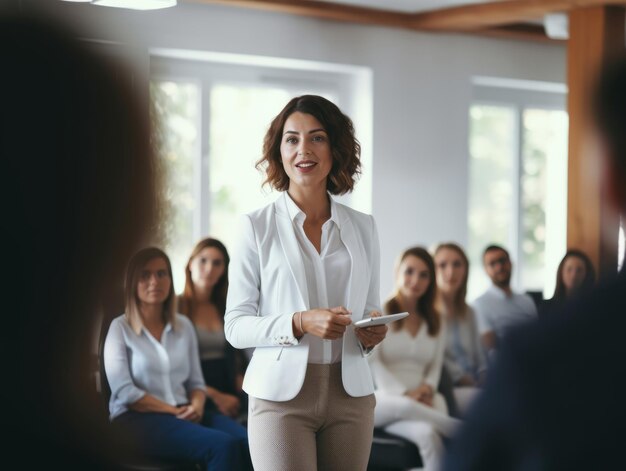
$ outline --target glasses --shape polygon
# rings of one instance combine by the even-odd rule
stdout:
[[[490,268],[494,268],[498,265],[504,265],[508,263],[509,261],[508,257],[504,256],[503,256],[496,259],[492,260],[487,264]]]
[[[149,282],[154,276],[157,280],[161,280],[169,278],[169,274],[167,270],[159,270],[153,271],[147,270],[143,270],[140,275],[140,282]]]

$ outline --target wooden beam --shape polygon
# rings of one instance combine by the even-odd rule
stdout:
[[[566,45],[566,41],[556,40],[549,38],[546,34],[543,26],[526,23],[520,23],[518,24],[514,24],[473,31],[470,33],[477,35],[497,38],[533,41],[544,43],[557,44],[560,42]]]
[[[410,23],[411,27],[418,30],[469,31],[521,22],[535,19],[542,19],[546,13],[563,12],[568,12],[573,10],[595,6],[614,5],[626,5],[626,0],[510,0],[508,1],[499,1],[448,8],[415,14]]]
[[[419,31],[443,31],[452,32],[473,31],[518,23],[533,19],[541,19],[546,13],[559,12],[567,12],[575,9],[608,5],[626,5],[626,0],[502,0],[442,9],[419,13],[405,13],[312,0],[183,0],[187,2],[210,4],[218,4],[292,14],[329,20],[393,27],[406,28]]]
[[[588,254],[601,275],[615,274],[617,267],[619,217],[610,211],[601,187],[601,173],[597,159],[590,155],[590,108],[589,97],[591,87],[601,66],[612,57],[623,54],[625,50],[624,19],[624,9],[613,7],[590,7],[571,11],[569,24],[570,34],[567,57],[568,63],[567,77],[569,90],[568,97],[569,128],[568,196],[567,244],[569,248],[579,248]]]

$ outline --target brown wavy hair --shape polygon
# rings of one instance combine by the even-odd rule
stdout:
[[[417,300],[417,314],[427,323],[429,336],[435,336],[439,333],[441,325],[441,320],[439,311],[435,307],[435,302],[437,290],[434,260],[427,250],[421,247],[413,247],[404,251],[397,263],[396,270],[397,274],[401,264],[408,256],[415,256],[424,262],[427,266],[431,281],[425,293]],[[386,314],[400,312],[402,309],[400,304],[399,291],[396,289],[396,294],[385,303],[384,308]],[[401,319],[391,324],[393,330],[400,330],[404,324],[405,319]]]
[[[341,195],[352,191],[356,180],[361,170],[360,156],[362,147],[356,138],[353,123],[335,104],[322,97],[314,95],[304,95],[291,99],[280,113],[274,118],[264,138],[262,158],[256,162],[256,168],[266,172],[266,178],[262,185],[268,184],[278,191],[286,191],[289,187],[289,178],[283,167],[280,149],[285,121],[295,112],[305,113],[313,116],[319,121],[328,135],[332,158],[332,167],[327,179],[327,191],[334,195]]]
[[[458,290],[454,296],[453,303],[455,311],[453,315],[463,318],[466,316],[469,307],[466,301],[468,279],[469,275],[469,260],[463,249],[457,243],[449,242],[440,244],[435,248],[434,255],[434,259],[440,251],[445,249],[454,251],[460,256],[465,268],[465,274]],[[442,307],[443,305],[440,292],[438,290],[436,300],[436,307],[443,313]]]
[[[191,276],[190,263],[200,252],[206,248],[217,248],[224,258],[224,272],[212,290],[209,301],[217,307],[218,311],[223,319],[226,307],[226,300],[228,288],[228,268],[230,260],[228,252],[226,248],[222,242],[213,238],[206,238],[199,241],[192,250],[185,268],[185,285],[183,293],[178,297],[178,306],[179,312],[193,319],[194,306],[195,302],[195,294],[193,282]]]
[[[552,299],[561,301],[565,299],[567,295],[566,291],[567,291],[563,281],[563,271],[566,260],[571,257],[576,257],[583,261],[585,268],[585,277],[579,289],[581,293],[589,290],[594,286],[595,280],[595,270],[589,257],[582,251],[575,249],[569,249],[559,264],[557,271],[555,292]]]

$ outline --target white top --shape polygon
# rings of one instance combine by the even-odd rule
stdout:
[[[525,294],[517,293],[513,293],[510,297],[502,290],[493,284],[486,292],[479,297],[473,302],[472,306],[476,314],[478,327],[480,334],[492,331],[496,336],[496,340],[500,341],[508,329],[537,317],[537,309],[531,297]]]
[[[224,328],[227,341],[237,348],[256,348],[246,371],[243,388],[250,396],[271,401],[285,401],[293,399],[301,389],[309,360],[309,343],[313,336],[305,335],[299,340],[295,338],[292,325],[295,311],[310,310],[307,278],[301,250],[287,206],[288,195],[284,191],[276,201],[243,217],[240,232],[241,238],[232,256],[229,271],[229,286]],[[337,219],[335,223],[342,242],[350,255],[349,275],[343,284],[343,299],[340,303],[352,312],[352,322],[357,321],[374,310],[380,310],[379,287],[380,262],[378,237],[375,223],[372,217],[335,202],[333,206]],[[374,390],[372,378],[366,355],[354,331],[353,325],[344,332],[342,348],[342,380],[345,391],[352,397],[361,397],[371,394]]]
[[[374,351],[370,358],[376,389],[395,394],[402,394],[425,383],[432,387],[433,391],[437,391],[442,368],[446,341],[445,327],[443,323],[438,334],[434,337],[429,335],[427,324],[423,321],[415,338],[405,329],[394,331],[390,328],[384,341],[374,348]]]
[[[295,233],[301,253],[305,272],[310,308],[329,308],[345,305],[351,266],[350,256],[339,235],[335,204],[331,197],[330,202],[331,218],[323,224],[319,254],[305,233],[303,226],[306,216],[287,194],[286,202],[289,215],[292,220]],[[325,364],[341,362],[342,352],[342,339],[328,340],[310,335],[308,363]]]
[[[193,325],[187,317],[176,313],[177,328],[173,329],[170,323],[166,324],[160,343],[142,326],[139,336],[134,332],[123,314],[112,321],[104,344],[104,365],[111,392],[109,406],[111,420],[128,410],[128,405],[132,404],[149,394],[173,406],[188,403],[191,391],[197,389],[204,391],[205,387],[200,365],[197,341]]]
[[[474,380],[478,379],[479,375],[486,367],[486,360],[479,336],[474,313],[472,309],[468,307],[467,311],[464,317],[450,316],[446,316],[447,332],[447,338],[444,362],[447,369],[452,378],[455,383],[465,375],[471,376]]]

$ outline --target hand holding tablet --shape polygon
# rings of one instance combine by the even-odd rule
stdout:
[[[401,312],[403,313],[392,314],[375,317],[365,318],[358,321],[354,323],[354,327],[360,328],[387,324],[394,321],[401,319],[408,316],[409,312]]]

